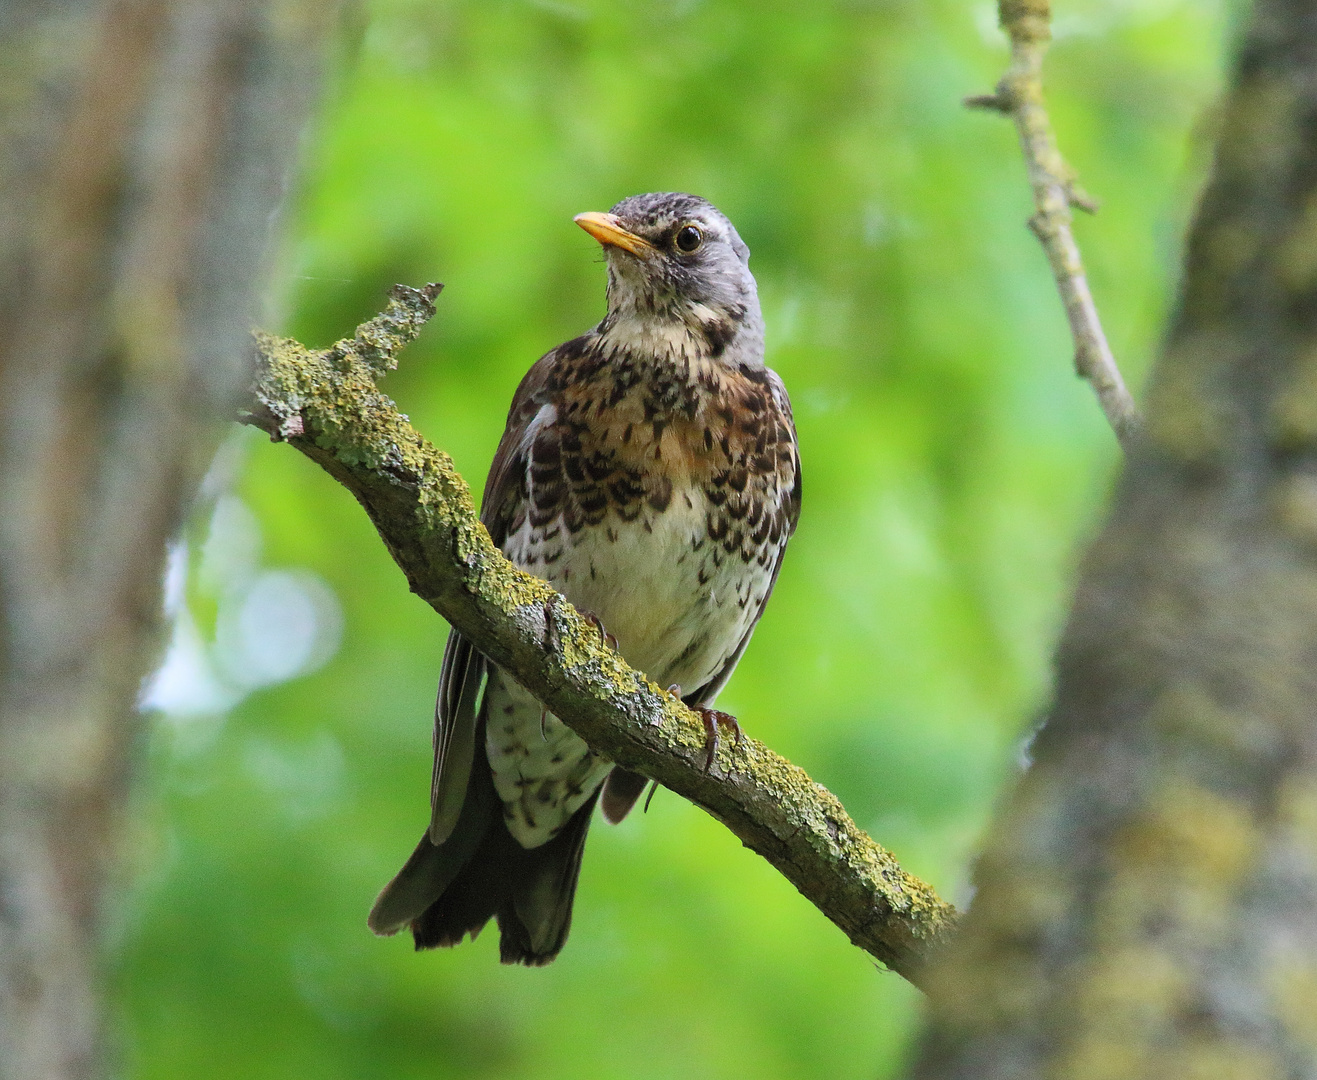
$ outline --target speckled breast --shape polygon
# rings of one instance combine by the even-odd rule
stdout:
[[[615,638],[627,661],[664,686],[678,684],[687,695],[709,686],[710,705],[727,667],[756,623],[790,532],[797,475],[796,447],[784,390],[768,369],[729,370],[709,362],[662,374],[608,371],[568,380],[534,418],[528,431],[524,513],[519,513],[503,546],[512,561],[555,585],[578,609],[596,615]],[[487,730],[491,763],[513,836],[528,847],[545,842],[592,793],[606,774],[609,765],[516,686],[491,679]]]

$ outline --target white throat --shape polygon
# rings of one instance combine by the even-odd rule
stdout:
[[[706,356],[710,351],[707,339],[701,330],[682,319],[642,316],[634,311],[612,315],[601,335],[601,340],[610,350],[623,351],[639,356],[672,361],[684,360],[693,361]]]

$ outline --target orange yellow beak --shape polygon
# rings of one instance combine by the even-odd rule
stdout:
[[[646,240],[623,227],[619,218],[612,214],[596,212],[587,212],[575,216],[573,220],[583,229],[602,244],[618,247],[638,256],[644,256],[654,251],[655,247]]]

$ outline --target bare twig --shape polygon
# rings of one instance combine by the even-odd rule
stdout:
[[[1042,94],[1042,63],[1050,41],[1050,0],[999,0],[999,20],[1011,40],[1012,62],[993,94],[966,98],[966,106],[999,111],[1015,120],[1037,209],[1029,224],[1045,249],[1065,307],[1075,345],[1075,369],[1091,385],[1110,424],[1122,445],[1127,447],[1140,424],[1138,410],[1124,382],[1102,328],[1072,229],[1072,206],[1093,214],[1098,204],[1078,184],[1075,174],[1058,150]]]
[[[243,419],[310,456],[346,487],[364,507],[414,590],[490,658],[512,674],[591,745],[618,763],[649,776],[706,809],[781,872],[857,945],[916,984],[929,953],[949,937],[957,913],[854,824],[836,798],[793,765],[754,740],[724,747],[713,770],[705,771],[705,728],[695,713],[628,666],[589,623],[545,582],[517,569],[497,550],[479,521],[468,489],[449,457],[424,440],[374,384],[377,377],[395,364],[394,355],[433,313],[438,285],[421,290],[395,287],[387,311],[327,351],[314,353],[293,341],[259,335],[254,403]]]

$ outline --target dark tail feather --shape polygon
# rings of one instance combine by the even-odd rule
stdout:
[[[417,950],[457,945],[469,934],[473,940],[493,916],[497,918],[501,933],[500,954],[503,962],[540,966],[553,960],[566,941],[584,844],[597,795],[579,809],[556,837],[539,847],[526,850],[507,832],[485,754],[475,754],[465,805],[449,839],[437,846],[431,843],[427,832],[403,868],[380,894],[367,922],[377,934],[393,934],[410,923]],[[477,745],[484,745],[482,722]]]
[[[368,926],[379,935],[392,935],[418,918],[448,890],[484,844],[499,804],[486,757],[481,753],[475,755],[465,800],[449,838],[440,845],[432,844],[427,831],[403,867],[381,892],[368,917]],[[484,722],[476,730],[480,747],[484,741]]]
[[[648,778],[615,765],[605,780],[601,802],[601,807],[604,818],[610,824],[617,824],[624,819],[636,803],[648,782]]]
[[[500,933],[500,957],[503,963],[541,966],[552,961],[566,942],[585,839],[596,799],[592,799],[575,813],[561,832],[547,843],[531,850],[522,848],[508,831],[500,814],[493,817],[480,846],[442,894],[411,923],[417,949],[457,945],[467,933],[474,939],[491,917],[497,917]]]
[[[585,840],[598,796],[597,791],[569,820],[557,836],[537,848],[523,849],[508,835],[516,857],[509,866],[509,890],[498,911],[501,961],[506,964],[545,965],[555,958],[567,939]],[[507,836],[506,828],[500,819],[491,831],[500,830]]]
[[[468,863],[442,894],[410,923],[416,950],[456,946],[468,933],[473,941],[490,919],[499,913],[509,890],[508,875],[516,844],[499,818],[491,821],[481,844]]]

